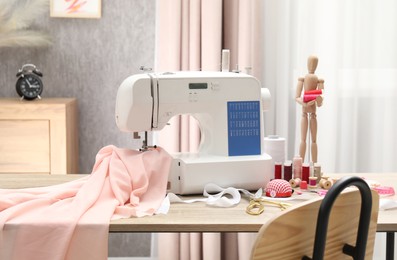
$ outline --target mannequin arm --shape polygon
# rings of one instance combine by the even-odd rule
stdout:
[[[298,81],[296,89],[296,93],[295,98],[296,102],[303,106],[304,105],[305,105],[301,96],[302,90],[303,90],[303,86],[304,78],[298,78]]]
[[[317,106],[320,107],[322,106],[323,102],[323,98],[322,96],[318,96],[316,99]],[[323,79],[319,79],[318,84],[317,90],[318,89],[319,89],[323,90],[324,88],[324,81]]]

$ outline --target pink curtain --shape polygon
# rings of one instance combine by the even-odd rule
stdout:
[[[186,70],[219,71],[221,64],[221,55],[222,49],[230,49],[231,57],[231,69],[238,69],[258,77],[261,70],[260,63],[262,59],[260,29],[260,0],[157,0],[156,37],[156,71],[175,71]],[[248,259],[256,234],[216,233],[163,233],[158,236],[159,251],[159,260],[177,260],[202,259],[207,260],[232,259]],[[172,118],[170,124],[161,131],[158,136],[158,144],[170,152],[196,152],[200,141],[200,133],[196,120],[187,115]]]

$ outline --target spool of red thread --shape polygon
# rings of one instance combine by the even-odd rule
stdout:
[[[310,165],[306,163],[302,165],[302,181],[306,181],[307,184],[309,182],[310,170]]]
[[[275,164],[274,179],[282,179],[282,164],[277,162]]]
[[[284,180],[289,181],[291,178],[292,180],[292,162],[290,161],[286,161],[284,164]]]

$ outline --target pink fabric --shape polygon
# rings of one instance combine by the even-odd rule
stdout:
[[[163,149],[159,148],[144,153],[132,150],[108,146],[101,149],[97,155],[95,164],[91,175],[68,183],[48,187],[13,190],[0,190],[0,259],[12,260],[35,259],[42,260],[71,259],[75,260],[107,259],[108,235],[109,220],[114,219],[153,215],[165,197],[169,167],[172,159]]]

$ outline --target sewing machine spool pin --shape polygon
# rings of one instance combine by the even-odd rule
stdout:
[[[144,66],[143,64],[142,66],[140,66],[139,70],[145,72],[147,72],[152,71],[152,68]]]

